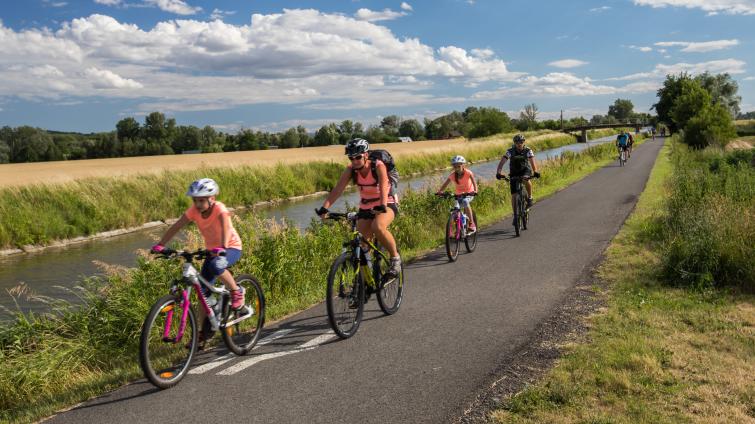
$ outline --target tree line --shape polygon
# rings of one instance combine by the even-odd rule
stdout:
[[[535,113],[528,117],[523,114],[520,119],[510,119],[506,113],[494,107],[469,107],[462,112],[455,111],[433,119],[425,118],[422,124],[416,119],[403,119],[396,115],[385,116],[379,124],[366,127],[361,123],[348,120],[324,125],[315,132],[310,134],[303,126],[293,127],[283,132],[268,132],[243,129],[234,134],[221,132],[210,126],[202,127],[177,125],[175,118],[167,118],[162,112],[153,112],[147,115],[142,124],[131,116],[117,121],[114,131],[87,134],[52,131],[26,126],[12,128],[8,126],[0,128],[0,163],[12,163],[177,154],[191,152],[219,152],[261,150],[272,148],[289,148],[343,144],[351,138],[360,137],[376,143],[395,142],[401,137],[409,137],[413,140],[440,139],[462,136],[476,138],[519,129],[560,128],[556,121],[537,122]]]

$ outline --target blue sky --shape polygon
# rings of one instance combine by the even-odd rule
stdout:
[[[1,0],[0,19],[0,125],[31,125],[49,129],[84,132],[113,130],[117,121],[131,115],[142,121],[145,114],[157,110],[177,119],[178,124],[211,125],[225,131],[252,128],[276,131],[300,124],[313,130],[325,123],[349,119],[371,124],[392,113],[407,118],[432,117],[469,106],[495,106],[516,117],[525,104],[536,103],[542,118],[555,118],[563,108],[565,116],[604,114],[616,98],[631,98],[637,111],[647,111],[655,101],[655,93],[667,73],[729,72],[739,84],[743,111],[755,110],[755,0],[583,0],[561,1],[513,0],[340,1],[66,0]]]

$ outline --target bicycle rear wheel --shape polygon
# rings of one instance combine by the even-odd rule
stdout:
[[[144,322],[140,339],[140,365],[146,378],[154,385],[162,389],[166,389],[175,385],[186,375],[196,350],[197,340],[197,325],[194,313],[189,305],[184,305],[180,298],[172,295],[167,295],[162,297],[153,305]],[[177,338],[183,313],[187,313],[186,325],[181,338]]]
[[[515,234],[518,238],[520,235],[521,209],[521,200],[522,196],[520,192],[517,196],[517,201],[515,202],[514,219],[514,224]]]
[[[449,261],[454,262],[458,256],[461,234],[459,234],[459,229],[457,224],[458,214],[454,212],[450,214],[445,231],[445,238],[446,250]]]
[[[329,323],[336,334],[341,338],[345,339],[354,335],[357,331],[362,319],[364,307],[364,294],[363,283],[358,271],[357,260],[353,258],[349,251],[340,255],[334,262],[328,275],[327,286],[326,304]]]
[[[400,307],[403,297],[404,280],[403,267],[403,263],[401,266],[401,271],[397,277],[386,281],[384,276],[388,269],[389,265],[387,259],[388,255],[382,256],[376,253],[374,257],[373,274],[378,284],[378,302],[381,309],[386,315],[391,315],[397,312]],[[384,248],[380,247],[384,254]]]
[[[474,251],[477,245],[477,236],[479,229],[473,233],[465,238],[465,246],[468,253],[470,253]],[[472,217],[468,218],[475,224],[475,229],[477,226],[476,213],[473,211]]]
[[[235,279],[237,284],[245,290],[245,306],[238,310],[231,310],[229,299],[224,306],[225,317],[222,323],[225,327],[221,331],[224,342],[230,351],[238,355],[244,355],[251,351],[257,342],[263,329],[265,317],[265,300],[263,291],[258,281],[250,275],[241,275]]]
[[[529,210],[527,207],[526,200],[522,205],[521,210],[522,208],[521,223],[522,230],[527,230],[528,221],[529,215]]]

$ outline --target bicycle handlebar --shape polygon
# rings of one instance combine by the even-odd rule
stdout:
[[[206,249],[200,249],[196,251],[176,250],[168,248],[164,248],[161,252],[150,252],[157,256],[164,259],[169,259],[175,257],[181,257],[188,261],[194,259],[204,259],[208,257],[212,256],[211,251]],[[217,255],[221,256],[225,256],[227,252],[221,252]]]
[[[445,192],[441,193],[435,193],[436,196],[443,198],[453,198],[451,197],[458,199],[466,197],[473,197],[477,195],[477,193],[475,192],[465,193],[459,194],[455,194],[448,192]]]
[[[502,175],[501,178],[502,179],[506,181],[517,180],[526,180],[535,179],[538,177],[532,176],[520,176]]]

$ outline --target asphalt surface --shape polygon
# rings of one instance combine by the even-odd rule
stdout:
[[[250,356],[228,358],[222,349],[200,354],[192,373],[173,389],[159,391],[143,379],[51,418],[50,423],[147,423],[158,422],[339,423],[449,422],[459,417],[481,391],[496,378],[490,373],[530,340],[536,327],[561,303],[567,290],[592,269],[635,205],[663,142],[650,140],[637,148],[625,168],[613,163],[552,196],[536,202],[532,209],[530,229],[515,239],[510,218],[480,232],[477,250],[471,254],[460,253],[457,263],[448,263],[442,249],[406,267],[405,299],[397,315],[383,317],[374,298],[369,302],[360,331],[348,341],[338,341],[328,326],[324,304],[320,304],[273,326],[264,334],[281,336],[254,350]]]

